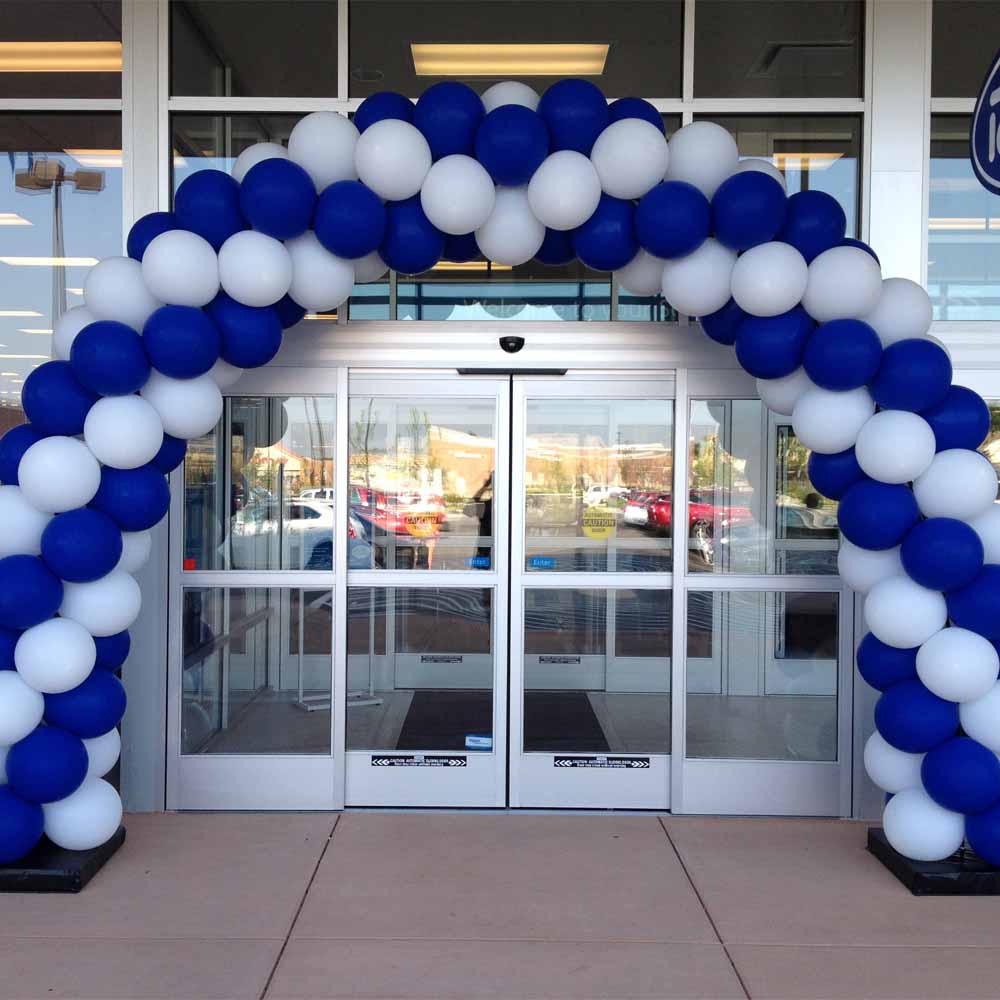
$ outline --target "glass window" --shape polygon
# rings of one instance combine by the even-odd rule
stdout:
[[[939,320],[1000,320],[1000,200],[985,189],[974,175],[969,158],[970,115],[933,115],[931,121],[930,182],[928,233],[928,290],[934,305],[934,317]]]
[[[570,7],[557,0],[465,0],[461,3],[439,0],[417,3],[400,0],[350,0],[350,97],[362,97],[387,88],[414,97],[443,78],[459,78],[481,92],[496,82],[515,78],[541,91],[560,77],[585,77],[597,84],[610,97],[634,95],[680,97],[683,3],[679,0],[621,0],[612,4],[599,0],[581,0]]]
[[[990,399],[987,401],[990,409],[991,421],[991,426],[989,434],[979,449],[990,461],[1000,476],[1000,400]]]
[[[695,22],[694,93],[697,98],[817,98],[862,96],[864,3],[845,0],[768,0],[697,0]]]
[[[1000,6],[993,0],[933,0],[932,70],[932,96],[937,97],[976,97],[995,56],[1000,35]]]

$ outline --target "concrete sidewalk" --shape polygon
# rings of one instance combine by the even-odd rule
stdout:
[[[127,845],[80,896],[0,895],[0,998],[297,998],[740,998],[994,998],[1000,994],[1000,898],[914,898],[864,850],[864,824],[828,821],[436,813],[426,814],[175,814],[129,817]]]

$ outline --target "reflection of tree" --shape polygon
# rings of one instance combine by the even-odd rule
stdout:
[[[363,465],[363,472],[365,487],[370,490],[371,486],[371,466],[370,443],[372,428],[375,422],[374,409],[374,399],[370,398],[368,404],[362,411],[362,416],[350,427],[350,448],[352,469],[351,474],[353,479],[360,458]]]

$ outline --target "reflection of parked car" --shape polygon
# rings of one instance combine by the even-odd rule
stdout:
[[[721,505],[711,502],[704,502],[704,494],[691,493],[688,504],[688,519],[689,531],[695,536],[711,537],[716,523],[726,522],[731,525],[739,524],[750,520],[752,516],[749,508]],[[664,535],[670,531],[672,518],[672,503],[670,494],[660,494],[646,506],[648,513],[647,528]]]
[[[415,490],[402,490],[395,494],[359,485],[352,484],[350,488],[351,496],[351,509],[366,525],[369,537],[388,534],[421,538],[435,537],[439,534],[446,519],[446,504],[441,496]]]
[[[232,569],[277,568],[279,564],[276,548],[280,537],[282,550],[280,565],[286,568],[329,568],[332,564],[332,543],[335,521],[333,508],[327,503],[297,499],[285,501],[283,513],[276,500],[252,501],[232,518],[230,538]]]
[[[321,488],[312,488],[301,491],[298,499],[328,502],[333,503],[335,496],[335,490],[331,487],[325,487]]]
[[[598,485],[594,484],[588,487],[583,499],[584,506],[589,507],[606,503],[611,500],[624,496],[630,491],[624,486]]]
[[[650,502],[657,498],[660,494],[652,491],[632,490],[626,498],[623,515],[623,520],[625,524],[637,526],[645,526],[649,518],[648,506]]]

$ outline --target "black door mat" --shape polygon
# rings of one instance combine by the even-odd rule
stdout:
[[[414,692],[406,718],[402,727],[396,749],[403,750],[467,750],[466,736],[490,736],[492,732],[492,691],[488,690],[422,690]]]
[[[525,693],[524,716],[524,748],[526,752],[606,752],[610,749],[587,694],[579,691],[530,691]]]

